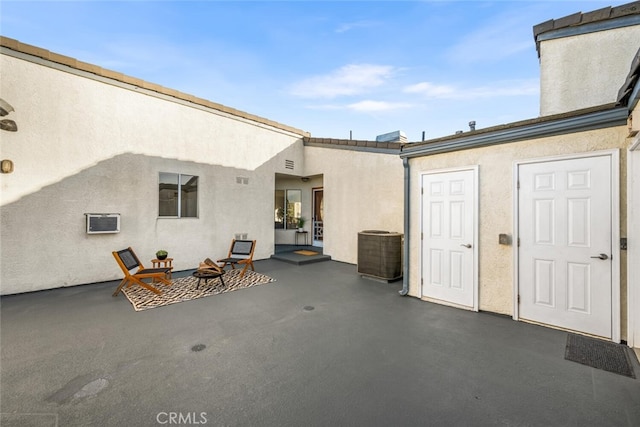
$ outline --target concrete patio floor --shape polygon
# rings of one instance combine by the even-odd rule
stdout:
[[[218,425],[231,426],[494,426],[640,426],[640,381],[564,360],[567,333],[511,320],[507,316],[469,312],[399,296],[400,282],[387,284],[358,277],[355,266],[333,261],[298,266],[274,260],[256,261],[256,270],[277,280],[273,283],[136,313],[125,296],[111,297],[118,281],[1,297],[1,343],[1,426],[88,426]],[[206,346],[201,352],[191,350],[199,344]],[[633,361],[636,374],[640,374],[638,363]]]

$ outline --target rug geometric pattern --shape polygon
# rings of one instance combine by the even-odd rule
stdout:
[[[204,279],[200,281],[199,289],[196,289],[199,280],[193,276],[189,276],[171,280],[172,285],[155,284],[162,293],[158,295],[138,285],[123,288],[122,292],[131,303],[136,311],[140,311],[205,297],[274,282],[273,278],[250,270],[246,271],[244,277],[240,277],[241,269],[226,270],[222,277],[224,281],[224,287],[218,278],[210,279],[205,283]]]

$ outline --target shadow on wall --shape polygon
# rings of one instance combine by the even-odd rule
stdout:
[[[271,209],[265,201],[273,202],[272,188],[267,192],[255,185],[249,186],[237,183],[237,176],[249,177],[252,182],[264,182],[263,176],[267,171],[259,172],[131,154],[125,154],[104,161],[0,208],[0,232],[2,236],[1,256],[2,264],[0,293],[7,294],[118,279],[122,277],[112,256],[111,251],[132,246],[147,263],[158,248],[167,244],[167,235],[171,235],[172,254],[179,255],[174,264],[177,270],[189,268],[205,258],[226,253],[234,231],[239,230],[249,231],[266,245],[273,247],[273,235]],[[161,171],[186,173],[199,176],[198,198],[200,215],[198,219],[187,218],[179,220],[158,219],[158,178]],[[121,233],[87,235],[85,213],[121,213]],[[47,274],[33,267],[34,260],[47,260]],[[265,204],[269,208],[262,214]]]

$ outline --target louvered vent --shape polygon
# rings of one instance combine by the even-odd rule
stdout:
[[[285,160],[285,168],[293,170],[295,165],[294,161],[292,160]]]
[[[95,234],[118,233],[120,230],[120,214],[86,214],[86,230],[87,234]]]

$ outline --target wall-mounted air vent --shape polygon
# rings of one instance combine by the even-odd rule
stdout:
[[[293,160],[285,160],[285,168],[293,170],[295,165]]]
[[[118,233],[120,232],[120,213],[86,213],[86,230],[87,234],[95,234]]]

